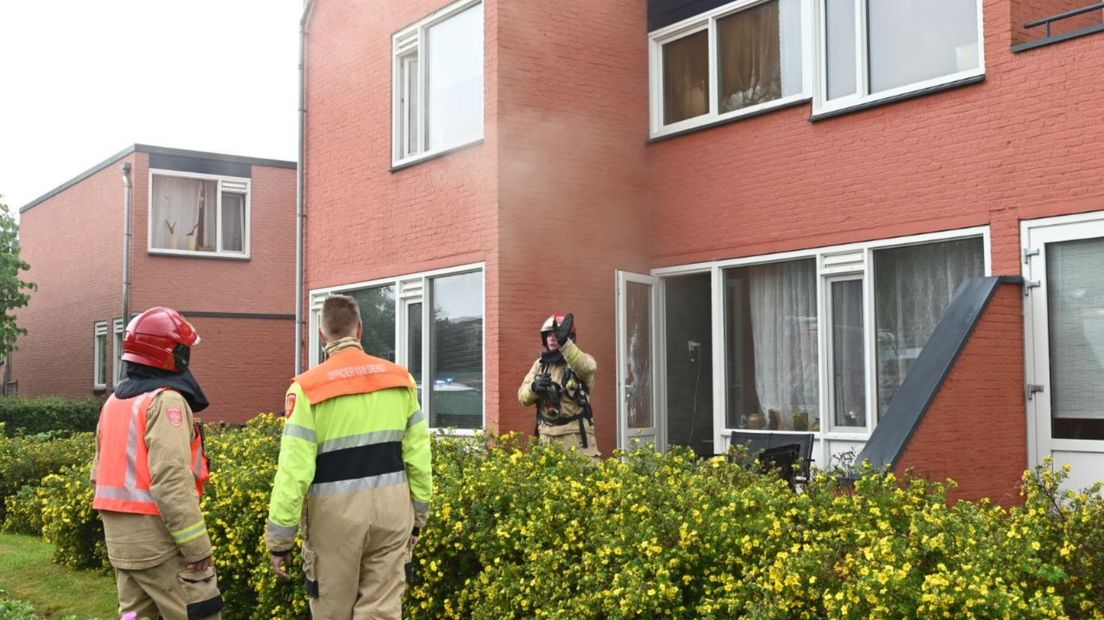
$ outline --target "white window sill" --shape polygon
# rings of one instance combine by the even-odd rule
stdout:
[[[485,432],[483,428],[477,429],[463,429],[444,427],[430,427],[430,432],[433,434],[445,436],[464,437],[472,437]]]
[[[827,102],[814,100],[814,106],[811,120],[819,120],[912,98],[926,95],[983,81],[985,77],[984,68],[979,68],[900,87],[863,97],[851,96]]]
[[[398,160],[393,160],[390,171],[395,172],[423,162],[445,156],[483,143],[485,137],[481,136],[478,138],[449,147],[426,152]]]
[[[809,94],[804,93],[797,94],[733,111],[715,115],[707,114],[663,126],[653,131],[650,137],[650,141],[655,141],[680,135],[694,131],[744,119],[805,103],[810,100]]]
[[[214,252],[205,252],[195,251],[148,248],[148,254],[153,255],[172,256],[194,258],[204,258],[246,261],[250,259],[249,255],[244,253]]]

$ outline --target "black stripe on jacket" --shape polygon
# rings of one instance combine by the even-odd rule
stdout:
[[[362,478],[401,471],[405,469],[400,441],[373,444],[337,450],[321,454],[316,457],[316,469],[313,483],[317,484]]]

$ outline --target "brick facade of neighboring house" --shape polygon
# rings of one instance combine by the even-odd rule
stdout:
[[[212,404],[204,419],[241,423],[263,411],[282,411],[282,395],[293,372],[295,217],[296,172],[294,163],[134,145],[21,209],[21,253],[31,267],[26,277],[38,285],[28,306],[18,312],[19,325],[27,330],[12,357],[12,376],[20,395],[105,396],[115,387],[115,324],[123,324],[123,258],[125,191],[122,166],[129,163],[133,182],[130,314],[158,305],[179,309],[193,323],[203,340],[192,355],[192,369]],[[196,226],[194,251],[186,240],[185,211],[157,211],[162,217],[150,227],[151,178],[171,178],[177,185],[161,192],[165,200],[193,200],[191,187],[200,183],[222,195],[224,221],[219,225],[215,216],[205,218],[205,242]],[[100,385],[95,385],[96,323],[104,324],[106,347]],[[177,219],[175,245],[158,230],[170,216]],[[244,198],[244,210],[229,206]],[[219,208],[213,195],[204,204]],[[218,227],[225,238],[218,248]],[[236,225],[244,212],[245,226]]]
[[[361,293],[378,327],[377,347],[420,375],[433,425],[532,431],[533,412],[516,403],[518,383],[538,353],[537,327],[553,310],[576,313],[581,346],[599,361],[598,388],[593,396],[601,449],[606,454],[636,438],[720,453],[733,432],[814,430],[817,464],[862,450],[962,280],[983,275],[1025,276],[1024,296],[1001,292],[985,312],[901,462],[917,469],[964,479],[966,495],[1002,494],[1012,474],[1049,456],[1074,464],[1077,483],[1094,479],[1104,456],[1104,414],[1069,396],[1104,351],[1092,311],[1104,312],[1104,300],[1090,294],[1094,275],[1077,266],[1103,255],[1104,186],[1095,145],[1104,139],[1098,104],[1104,70],[1099,34],[1023,51],[1011,49],[1043,35],[1022,23],[1077,7],[1076,3],[981,0],[953,5],[961,15],[932,14],[924,3],[901,4],[918,22],[901,36],[888,29],[853,34],[871,49],[840,64],[819,63],[822,29],[886,23],[879,14],[832,24],[822,1],[586,0],[571,5],[429,0],[368,5],[315,0],[307,6],[305,151],[307,363],[315,362],[314,311],[328,292]],[[984,481],[967,458],[942,467],[941,434],[974,435],[999,419],[1004,468]],[[956,20],[953,41],[917,40],[932,49],[898,53],[916,32],[949,33],[945,19]],[[780,29],[777,37],[742,39],[728,35],[766,27]],[[1096,29],[1099,11],[1054,30]],[[754,62],[741,55],[745,39],[767,41]],[[478,328],[478,338],[448,339],[460,324]],[[851,69],[870,78],[837,92]],[[1024,400],[1028,385],[1043,385],[1043,395]],[[1050,332],[1054,347],[1038,347]]]

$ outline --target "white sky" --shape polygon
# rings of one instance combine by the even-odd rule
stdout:
[[[298,26],[303,0],[0,0],[0,199],[16,213],[17,209],[133,143],[287,160],[297,159]]]

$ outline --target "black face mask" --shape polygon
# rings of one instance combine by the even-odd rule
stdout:
[[[130,362],[125,362],[127,379],[117,386],[114,393],[116,398],[127,399],[160,388],[168,388],[179,392],[187,401],[193,413],[197,413],[207,408],[209,403],[201,388],[188,367],[186,359],[181,372],[174,372]],[[188,347],[182,347],[187,351]]]

